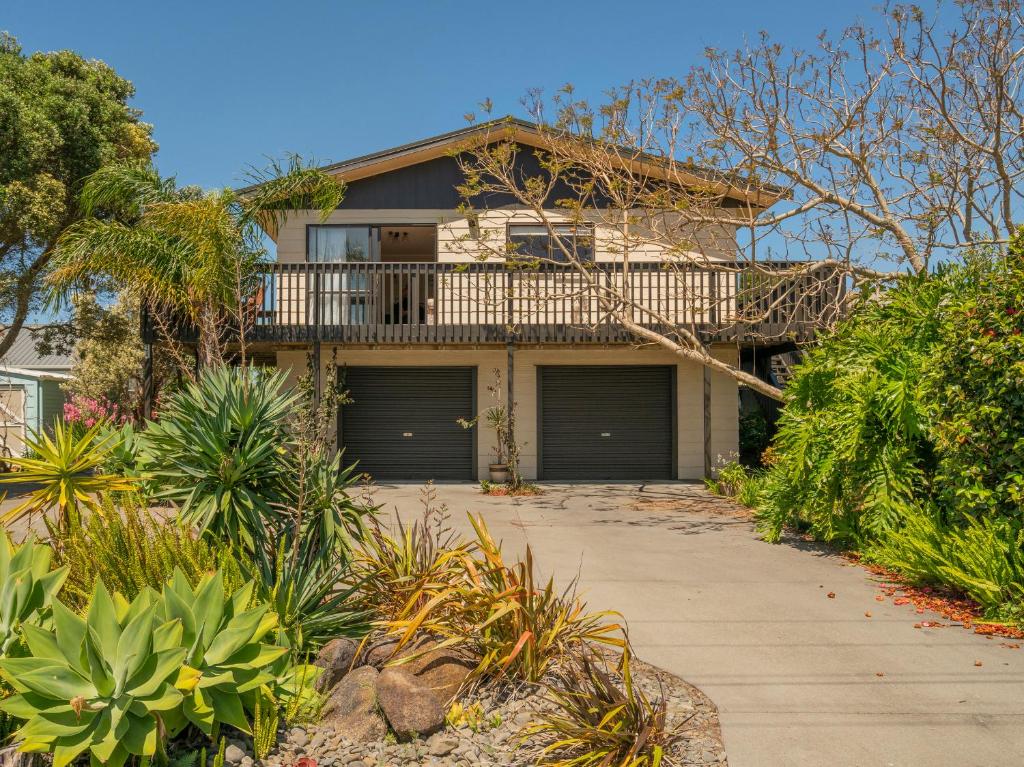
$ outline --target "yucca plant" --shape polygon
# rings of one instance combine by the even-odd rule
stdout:
[[[131,600],[146,587],[159,591],[178,568],[183,572],[191,584],[196,585],[207,573],[217,570],[222,573],[227,591],[235,591],[250,577],[248,564],[243,568],[238,559],[239,555],[226,543],[196,536],[190,528],[176,520],[165,521],[154,518],[142,499],[132,492],[115,499],[102,499],[102,513],[91,515],[80,527],[63,533],[53,528],[50,533],[56,544],[56,562],[67,567],[69,573],[62,594],[63,601],[76,609],[85,608],[96,580],[101,580],[112,590]]]
[[[251,732],[245,710],[252,711],[259,688],[275,680],[271,665],[288,652],[287,648],[262,641],[277,627],[276,615],[264,604],[253,605],[254,582],[248,583],[230,595],[225,592],[223,577],[219,570],[207,575],[193,588],[181,570],[176,570],[163,592],[160,616],[163,620],[180,622],[182,643],[186,651],[184,662],[198,673],[198,680],[190,695],[184,699],[182,711],[187,719],[205,733],[215,737],[219,723],[228,724],[244,732]]]
[[[196,674],[183,665],[188,651],[182,645],[182,624],[176,620],[164,621],[159,614],[159,596],[147,589],[130,602],[111,596],[101,581],[97,583],[84,619],[55,599],[53,603],[53,631],[26,624],[23,630],[30,657],[0,659],[0,673],[16,692],[0,704],[0,709],[25,721],[14,736],[23,752],[52,752],[54,767],[65,767],[86,751],[95,763],[121,767],[131,755],[147,759],[163,752],[167,732],[163,721],[182,706],[182,688],[187,690],[196,683]]]
[[[26,437],[30,456],[10,458],[6,460],[20,471],[0,478],[0,483],[37,483],[39,488],[29,491],[25,500],[0,518],[0,523],[7,525],[27,515],[47,513],[56,509],[58,529],[65,530],[81,525],[81,510],[102,511],[98,498],[100,494],[132,490],[135,479],[113,474],[100,473],[110,451],[113,437],[100,438],[101,423],[88,429],[79,437],[75,436],[72,429],[59,420],[54,423],[52,436],[45,431]]]
[[[524,559],[511,565],[505,562],[499,545],[491,536],[482,518],[469,516],[476,533],[475,554],[461,553],[457,559],[461,575],[456,583],[424,583],[419,592],[410,596],[398,617],[381,623],[387,633],[397,638],[396,655],[421,632],[441,637],[440,646],[465,648],[480,660],[471,677],[505,676],[520,681],[539,682],[551,668],[592,642],[624,649],[626,643],[622,624],[608,620],[619,616],[612,611],[590,612],[577,594],[575,579],[562,590],[557,590],[551,577],[545,582],[537,578],[531,548],[527,547]],[[413,660],[418,654],[410,652],[397,662]]]
[[[60,590],[68,574],[66,566],[51,571],[52,549],[47,545],[36,543],[31,537],[20,545],[13,544],[8,534],[4,533],[0,538],[0,657],[10,657],[20,649],[21,630],[24,625],[49,626],[51,605],[55,596]]]
[[[551,767],[658,767],[665,757],[665,750],[673,736],[666,723],[667,707],[664,699],[652,700],[633,682],[630,664],[630,653],[627,647],[621,655],[615,674],[621,678],[621,685],[615,682],[605,662],[586,652],[573,662],[562,666],[557,673],[557,683],[550,688],[549,697],[556,706],[552,712],[540,714],[539,721],[525,728],[525,734],[547,739],[536,764]]]
[[[284,419],[295,400],[295,395],[282,391],[286,372],[266,374],[248,369],[220,367],[206,370],[198,382],[188,385],[170,397],[158,421],[147,425],[143,454],[144,466],[161,489],[155,495],[177,503],[182,518],[202,532],[230,543],[253,556],[276,545],[282,521],[279,509],[288,501],[286,481],[291,471],[284,452],[289,443]]]
[[[290,551],[287,540],[282,538],[272,572],[262,573],[261,596],[276,614],[282,641],[299,654],[307,654],[333,639],[342,636],[358,637],[367,634],[372,615],[359,605],[355,596],[362,583],[342,585],[348,573],[348,562],[340,552],[323,552],[310,536],[299,541],[297,551]]]

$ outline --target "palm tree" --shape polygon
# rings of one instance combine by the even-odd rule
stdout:
[[[292,155],[284,164],[274,163],[266,170],[249,174],[253,184],[241,192],[225,188],[204,192],[195,187],[178,187],[173,178],[163,179],[149,164],[127,163],[106,166],[86,179],[80,199],[86,218],[68,228],[58,241],[50,281],[57,296],[63,296],[94,279],[106,279],[119,290],[137,294],[152,310],[183,318],[198,327],[198,359],[205,365],[223,362],[222,332],[227,318],[238,315],[243,302],[253,294],[255,269],[266,257],[262,232],[274,233],[292,209],[314,209],[324,218],[342,201],[345,185]]]

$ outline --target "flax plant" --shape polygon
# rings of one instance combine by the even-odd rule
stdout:
[[[593,643],[624,649],[626,645],[622,624],[608,620],[620,616],[612,611],[590,612],[577,593],[575,578],[562,591],[556,588],[552,577],[545,582],[538,577],[531,549],[527,547],[524,559],[509,565],[504,559],[500,546],[490,534],[482,518],[469,516],[476,535],[473,551],[462,552],[458,558],[459,576],[455,583],[426,584],[408,599],[399,617],[384,624],[387,633],[397,638],[396,654],[423,632],[441,638],[440,645],[464,650],[479,660],[470,680],[501,677],[537,684],[560,662]],[[418,656],[415,652],[401,657],[396,663],[408,662]]]
[[[539,722],[525,728],[526,736],[540,736],[548,739],[536,764],[552,767],[658,767],[665,758],[665,749],[675,734],[666,724],[667,705],[664,699],[651,700],[633,681],[630,665],[630,653],[627,647],[621,655],[616,672],[622,683],[618,685],[604,662],[585,652],[573,663],[564,665],[557,673],[557,684],[548,695],[556,707],[553,711],[541,715]]]

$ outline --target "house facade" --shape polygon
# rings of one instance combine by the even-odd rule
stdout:
[[[0,362],[0,457],[19,456],[25,452],[25,437],[52,425],[55,419],[62,418],[66,394],[62,387],[71,377],[72,359],[70,355],[40,355],[35,348],[34,326],[26,326],[18,336],[11,348]]]
[[[593,279],[618,281],[640,301],[638,321],[648,326],[678,324],[708,339],[714,357],[738,366],[747,339],[730,328],[727,315],[736,302],[737,274],[691,265],[667,270],[658,248],[635,250],[624,268],[615,227],[606,227],[595,210],[591,223],[574,225],[551,206],[557,237],[575,238],[593,269],[557,265],[550,230],[515,200],[490,198],[477,213],[460,209],[463,178],[451,151],[481,128],[477,126],[324,168],[348,184],[344,202],[325,220],[312,211],[294,211],[270,234],[276,242],[277,261],[266,270],[248,343],[294,377],[303,374],[311,355],[323,372],[335,361],[350,399],[338,416],[338,441],[351,459],[378,481],[486,479],[494,454],[496,434],[482,422],[468,429],[459,424],[495,404],[495,390],[515,406],[515,432],[524,477],[543,480],[657,480],[702,478],[716,462],[738,451],[738,391],[733,378],[638,339],[607,317],[588,282]],[[736,231],[716,223],[693,233],[693,246],[705,260],[727,262],[736,258]],[[511,268],[499,251],[507,243],[546,262],[530,268]],[[543,148],[543,137],[529,123],[512,122],[516,145]],[[789,317],[785,319],[787,345],[794,341]]]

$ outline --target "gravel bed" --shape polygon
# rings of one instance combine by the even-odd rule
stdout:
[[[477,726],[449,726],[427,738],[399,744],[393,737],[370,743],[353,743],[326,725],[319,725],[282,730],[278,746],[263,760],[255,762],[245,742],[236,741],[227,749],[225,763],[231,767],[314,767],[302,757],[315,761],[316,767],[408,767],[414,765],[430,765],[436,767],[524,767],[535,764],[542,742],[536,737],[524,740],[521,730],[551,705],[539,687],[483,691],[465,698],[464,705],[480,704],[484,714]],[[668,727],[677,729],[677,734],[667,750],[664,764],[679,767],[727,767],[716,707],[702,692],[679,678],[634,659],[633,664],[634,683],[652,699],[665,695],[668,702]]]

